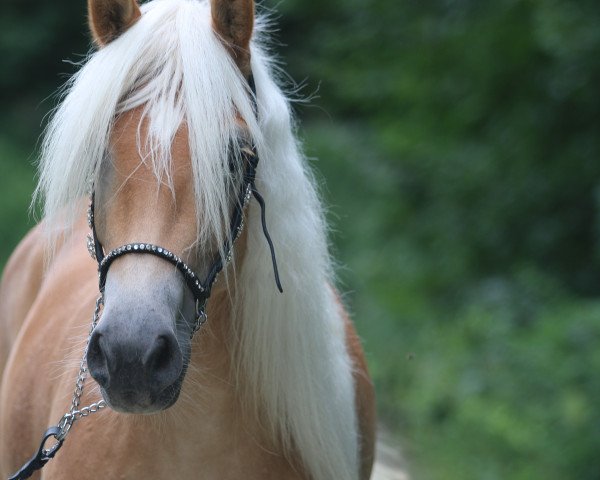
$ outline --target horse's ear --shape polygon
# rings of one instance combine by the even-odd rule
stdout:
[[[88,0],[88,4],[89,26],[95,43],[99,46],[104,46],[119,36],[125,31],[141,16],[141,12],[136,0]]]
[[[241,70],[246,75],[250,73],[250,57],[249,46],[254,24],[254,0],[211,0],[211,7],[213,27],[214,29],[224,42]]]

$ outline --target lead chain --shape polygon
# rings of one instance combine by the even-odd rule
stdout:
[[[82,397],[88,370],[87,363],[87,355],[92,334],[98,323],[100,316],[100,311],[104,303],[102,291],[96,301],[92,322],[81,361],[78,375],[76,380],[75,387],[70,409],[61,419],[58,425],[60,432],[56,438],[59,442],[63,441],[69,432],[74,422],[81,418],[86,417],[103,409],[106,407],[106,402],[103,400],[91,404],[80,409],[81,397]]]

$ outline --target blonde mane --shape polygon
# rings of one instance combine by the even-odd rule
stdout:
[[[326,241],[326,227],[315,184],[293,134],[289,102],[274,81],[269,57],[261,47],[263,35],[259,19],[251,48],[252,68],[257,88],[258,120],[254,115],[247,83],[211,27],[210,4],[197,0],[154,0],[142,6],[143,17],[123,35],[92,55],[65,87],[64,96],[48,127],[43,145],[37,195],[43,198],[45,222],[59,233],[67,230],[80,212],[81,200],[99,178],[102,162],[107,161],[108,141],[116,115],[133,107],[142,106],[149,130],[148,140],[137,140],[145,162],[150,162],[159,182],[170,183],[170,142],[183,121],[189,132],[199,229],[198,242],[216,238],[221,245],[232,199],[227,196],[232,176],[227,161],[232,148],[236,151],[239,134],[236,112],[245,120],[260,157],[256,182],[267,203],[267,222],[277,250],[284,293],[276,291],[269,252],[260,227],[259,208],[252,202],[248,214],[248,255],[236,274],[236,293],[233,297],[237,338],[233,356],[246,385],[250,385],[248,405],[259,406],[261,417],[276,440],[300,455],[311,479],[358,479],[358,439],[351,363],[346,350],[344,324],[332,286],[332,269]]]

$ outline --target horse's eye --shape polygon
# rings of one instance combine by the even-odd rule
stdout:
[[[235,172],[236,168],[236,152],[237,148],[235,146],[231,145],[229,149],[228,162],[229,171],[232,175]]]
[[[242,131],[239,136],[234,140],[232,140],[232,144],[229,149],[228,162],[229,171],[232,175],[238,171],[243,170],[244,152],[252,149],[250,141],[247,135]]]

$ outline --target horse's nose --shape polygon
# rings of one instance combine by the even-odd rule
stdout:
[[[90,374],[104,389],[118,392],[131,391],[138,391],[142,394],[156,395],[176,382],[181,374],[183,366],[183,360],[180,348],[174,334],[168,330],[151,333],[145,332],[134,335],[128,335],[105,328],[101,324],[96,328],[91,337],[87,355],[87,361]]]

